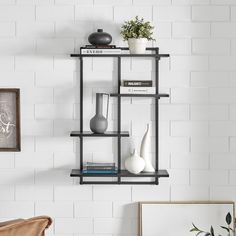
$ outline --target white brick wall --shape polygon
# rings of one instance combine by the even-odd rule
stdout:
[[[230,13],[230,7],[226,6],[193,6],[192,9],[192,20],[195,21],[214,21],[212,22],[219,21],[228,21],[230,17],[229,11]],[[233,12],[233,8],[232,6],[232,10]]]
[[[0,11],[0,20],[3,21],[34,21],[35,19],[35,10],[34,6],[1,6]]]
[[[154,17],[153,15],[154,20],[161,21],[168,21],[189,21],[191,18],[191,7],[189,6],[155,6],[153,10],[154,10]]]
[[[73,6],[36,6],[36,20],[41,21],[69,21],[74,19],[74,10]]]
[[[112,217],[112,202],[103,202],[93,201],[95,202],[88,201],[84,202],[81,202],[75,203],[75,216],[78,217]]]
[[[236,0],[230,0],[4,0],[0,0],[0,68],[1,74],[0,87],[21,87],[22,149],[22,153],[0,153],[0,219],[27,217],[42,214],[49,214],[54,220],[53,226],[47,234],[51,236],[88,236],[137,235],[137,201],[180,200],[236,200],[236,158],[236,94]],[[152,44],[160,47],[160,52],[172,54],[170,58],[160,62],[160,92],[170,92],[171,98],[161,100],[160,111],[160,164],[162,168],[167,168],[171,175],[169,179],[160,180],[160,186],[80,186],[77,179],[69,178],[70,169],[78,166],[78,144],[76,140],[69,137],[69,131],[79,128],[79,100],[78,61],[69,57],[70,53],[77,52],[79,47],[87,42],[87,35],[98,28],[103,28],[114,36],[114,43],[126,45],[119,36],[119,28],[121,23],[137,14],[154,23],[156,41]],[[94,112],[96,91],[114,91],[116,66],[114,60],[86,59],[84,65],[86,70],[85,87],[85,128]],[[124,125],[132,133],[135,144],[139,146],[147,121],[153,125],[154,114],[152,99],[124,99],[122,114]],[[85,141],[85,156],[87,160],[111,160],[117,144],[111,139],[94,140]],[[139,78],[153,76],[152,62],[148,60],[132,59],[123,59],[122,64],[122,75],[127,78]],[[113,98],[109,116],[109,128],[116,124],[116,104]],[[129,144],[127,140],[122,154],[127,155]]]
[[[15,23],[13,22],[1,22],[0,25],[0,36],[3,37],[10,37],[15,36]]]

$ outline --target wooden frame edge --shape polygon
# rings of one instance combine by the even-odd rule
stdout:
[[[0,88],[0,93],[3,92],[9,93],[11,92],[16,94],[16,121],[17,129],[16,131],[17,143],[15,148],[0,148],[0,152],[20,152],[21,150],[21,123],[20,106],[20,89],[18,88]]]

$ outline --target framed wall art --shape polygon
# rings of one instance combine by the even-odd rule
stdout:
[[[20,123],[20,90],[15,88],[0,88],[0,150],[1,152],[8,151],[20,151],[21,149]]]
[[[190,202],[139,202],[139,236],[155,236],[159,235],[172,236],[193,236],[200,235],[198,236],[213,235],[207,233],[212,231],[211,230],[215,232],[214,235],[234,235],[235,223],[235,209],[234,202],[226,201],[203,201],[199,202],[194,201]],[[226,231],[230,228],[230,232]]]

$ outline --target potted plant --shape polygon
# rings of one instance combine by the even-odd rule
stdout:
[[[121,28],[121,34],[124,40],[128,42],[130,53],[135,54],[141,54],[145,53],[147,41],[154,40],[153,35],[153,31],[154,27],[151,25],[149,21],[144,21],[143,17],[141,19],[137,16],[133,19],[129,21],[125,21]]]

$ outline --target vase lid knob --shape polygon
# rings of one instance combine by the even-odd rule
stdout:
[[[103,32],[103,29],[97,29],[97,32]]]

